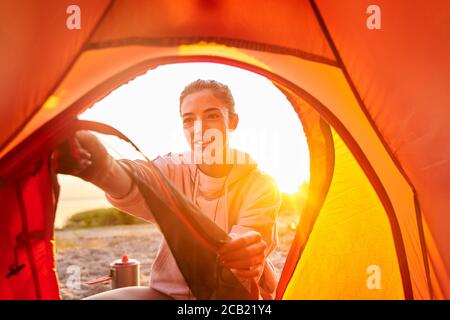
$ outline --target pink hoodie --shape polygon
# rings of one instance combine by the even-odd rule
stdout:
[[[258,169],[254,160],[246,153],[233,149],[238,155],[238,159],[248,159],[244,164],[235,164],[227,177],[216,178],[205,175],[197,166],[190,161],[183,162],[179,159],[191,159],[192,151],[187,151],[182,154],[175,154],[169,153],[152,161],[170,181],[183,193],[199,206],[200,210],[233,238],[251,230],[259,231],[267,245],[266,257],[273,251],[277,243],[276,219],[281,200],[280,191],[272,178]],[[189,289],[165,240],[163,239],[152,268],[150,286],[155,289],[176,299],[195,299]],[[154,222],[152,214],[146,205],[135,185],[130,193],[123,198],[114,198],[107,194],[108,201],[114,206],[124,211],[149,221]],[[262,299],[273,299],[278,280],[274,268],[269,259],[266,259],[264,271],[259,283]],[[133,166],[145,177],[151,181],[145,160],[126,161]]]

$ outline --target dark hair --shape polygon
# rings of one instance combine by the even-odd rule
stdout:
[[[181,105],[185,97],[188,95],[199,91],[208,89],[211,90],[216,97],[224,102],[230,114],[230,115],[235,113],[235,103],[231,91],[228,86],[219,82],[215,80],[207,80],[199,79],[187,85],[183,90],[180,96],[180,109],[179,111],[181,116]]]

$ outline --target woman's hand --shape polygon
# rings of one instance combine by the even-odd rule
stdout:
[[[69,139],[59,146],[56,151],[58,166],[58,172],[64,174],[68,174],[80,177],[89,182],[94,182],[98,176],[105,172],[109,164],[108,162],[110,157],[106,149],[97,137],[88,131],[78,131]]]
[[[258,282],[264,270],[265,258],[265,251],[267,247],[266,243],[262,239],[261,234],[255,231],[250,231],[242,235],[223,245],[219,250],[219,262],[225,267],[231,269],[235,269],[235,275],[244,279],[256,279]]]
[[[59,173],[74,175],[94,184],[111,196],[117,198],[121,198],[130,192],[132,185],[131,179],[121,166],[109,154],[101,142],[95,135],[88,131],[77,131],[75,135],[59,146],[57,148],[55,154],[57,161]]]

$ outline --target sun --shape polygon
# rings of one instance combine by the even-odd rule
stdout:
[[[281,176],[275,177],[274,178],[281,192],[287,193],[290,194],[294,193],[298,191],[300,185],[295,181],[292,181],[289,176],[289,175],[288,171],[287,173]]]

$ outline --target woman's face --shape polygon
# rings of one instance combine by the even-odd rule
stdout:
[[[185,137],[188,143],[193,151],[198,150],[203,151],[206,149],[213,149],[218,150],[219,147],[222,151],[228,144],[228,132],[236,128],[238,120],[237,115],[230,115],[223,101],[216,97],[211,90],[205,89],[188,95],[184,98],[180,107]]]

